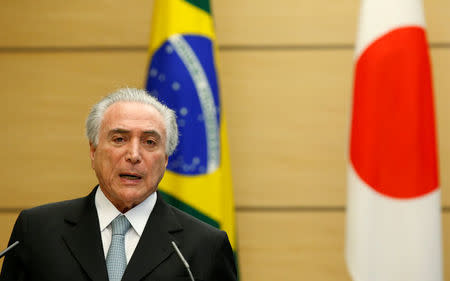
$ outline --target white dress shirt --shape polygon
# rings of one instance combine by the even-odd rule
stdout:
[[[130,223],[131,225],[125,236],[125,248],[127,263],[128,263],[138,243],[150,215],[156,203],[157,193],[154,192],[138,205],[128,211],[124,214]],[[110,246],[112,233],[111,222],[121,213],[107,198],[99,187],[96,192],[95,197],[95,204],[97,211],[105,259]]]

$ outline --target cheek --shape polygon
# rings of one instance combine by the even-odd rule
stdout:
[[[158,155],[157,157],[153,157],[152,161],[153,163],[152,167],[152,171],[158,174],[159,174],[165,171],[166,164],[165,161],[165,157],[163,156]]]
[[[96,155],[94,159],[94,166],[96,170],[97,171],[102,173],[104,177],[106,177],[110,176],[113,171],[115,166],[117,165],[120,160],[118,157],[116,157],[114,153],[110,151],[99,151]]]
[[[160,165],[161,169],[165,170],[165,169],[167,165],[166,165],[167,163],[165,155],[162,155],[158,160],[160,164],[159,167]]]

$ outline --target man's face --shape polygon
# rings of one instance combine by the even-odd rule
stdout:
[[[159,183],[163,176],[168,160],[166,153],[166,130],[162,116],[156,109],[149,105],[132,102],[117,102],[109,107],[106,111],[100,127],[99,140],[97,147],[90,143],[90,154],[92,165],[104,194],[122,213],[129,210],[143,201],[156,190]]]

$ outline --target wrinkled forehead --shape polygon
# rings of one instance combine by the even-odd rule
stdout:
[[[124,102],[117,102],[108,107],[105,112],[101,124],[102,129],[114,128],[133,129],[142,129],[149,130],[149,129],[161,131],[161,134],[165,135],[166,128],[163,115],[152,105],[135,102]]]

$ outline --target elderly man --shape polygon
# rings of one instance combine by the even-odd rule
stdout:
[[[168,159],[178,143],[178,134],[175,113],[142,90],[134,89],[122,89],[105,98],[93,107],[85,124],[90,145],[90,159],[99,183],[87,197],[42,206],[23,211],[18,217],[9,242],[21,242],[5,259],[1,273],[0,280],[96,280],[101,281],[112,280],[190,280],[190,275],[177,252],[176,245],[189,264],[195,280],[236,280],[236,271],[231,247],[225,232],[216,229],[166,204],[156,191],[165,171]]]

